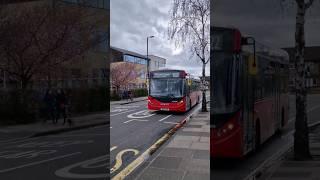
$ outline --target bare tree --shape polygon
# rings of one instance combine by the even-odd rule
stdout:
[[[20,83],[20,87],[23,91],[29,87],[32,80],[38,76],[45,74],[49,75],[62,65],[67,65],[69,61],[74,60],[84,55],[94,44],[92,36],[96,27],[95,21],[89,20],[91,15],[81,7],[75,6],[62,6],[57,8],[45,3],[39,3],[26,6],[8,6],[3,10],[7,12],[5,18],[1,18],[0,27],[0,37],[1,41],[0,46],[0,64],[4,64],[3,69],[7,74]],[[16,13],[9,13],[13,11]]]
[[[114,88],[115,88],[116,93],[118,93],[120,89],[129,85],[129,83],[133,82],[138,78],[139,74],[139,70],[137,66],[131,63],[120,62],[118,63],[112,63],[110,69],[111,86]]]
[[[307,101],[306,94],[307,94],[305,82],[306,69],[305,68],[305,16],[307,11],[313,4],[315,0],[295,0],[296,6],[297,7],[296,14],[295,39],[295,81],[296,103],[296,118],[295,122],[294,145],[294,156],[296,160],[307,160],[312,158],[309,147],[309,135],[307,115],[306,107]],[[288,0],[282,0],[282,5]]]
[[[202,63],[202,82],[204,85],[205,77],[205,68],[210,59],[210,52],[209,54],[210,46],[210,0],[173,0],[173,5],[171,11],[171,19],[169,25],[168,32],[170,39],[175,41],[175,46],[185,45],[190,42],[190,50],[192,55],[195,54]],[[202,93],[203,94],[202,109],[203,112],[207,111],[206,98],[206,92],[204,89]]]

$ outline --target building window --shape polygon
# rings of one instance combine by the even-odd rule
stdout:
[[[135,60],[133,56],[128,55],[124,55],[124,61],[128,62],[135,63]]]
[[[124,55],[124,61],[133,63],[138,64],[147,65],[147,60],[142,58],[132,56],[128,55]]]
[[[96,8],[105,9],[109,9],[109,5],[108,0],[61,0],[61,1],[69,3],[73,3],[83,6],[91,7]]]

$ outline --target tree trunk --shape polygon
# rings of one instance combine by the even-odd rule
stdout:
[[[207,106],[206,95],[206,91],[204,88],[202,91],[202,112],[207,112]],[[204,86],[205,78],[205,68],[206,64],[203,62],[202,69],[202,83]]]
[[[304,0],[300,1],[300,3],[297,3],[296,28],[295,37],[295,59],[296,81],[295,85],[296,95],[296,119],[295,123],[294,144],[294,156],[296,160],[307,160],[312,158],[310,153],[309,146],[309,139],[307,119],[306,104],[307,104],[306,99],[305,75],[304,53],[305,43],[304,29],[305,17],[305,12],[306,12]]]

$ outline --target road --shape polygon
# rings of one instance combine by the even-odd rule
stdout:
[[[109,147],[109,130],[108,126],[100,126],[98,127],[64,133],[56,135],[45,136],[20,140],[8,143],[0,143],[0,179],[5,180],[24,180],[28,179],[32,180],[36,180],[83,179],[104,180],[107,176],[108,171],[107,167],[110,158],[106,155]]]
[[[276,135],[266,142],[257,153],[251,154],[242,160],[227,160],[211,161],[211,177],[218,180],[222,179],[235,180],[239,180],[245,178],[251,172],[265,161],[265,160],[273,155],[286,145],[288,141],[288,138],[293,138],[290,134],[294,127],[295,105],[295,101],[294,96],[290,96],[289,101],[289,122],[286,127],[281,134]],[[307,106],[308,116],[309,123],[313,123],[319,121],[320,113],[320,95],[309,95],[307,100],[308,102]]]
[[[185,118],[191,113],[201,106],[199,105],[193,107],[189,112],[185,113],[179,113],[161,112],[149,113],[147,109],[147,101],[138,102],[127,105],[123,105],[111,106],[111,118],[110,116],[111,124],[111,131],[110,138],[111,136],[110,149],[110,161],[112,169],[111,170],[111,175],[112,177],[119,173],[120,171],[138,157],[142,153],[146,150],[161,137],[171,128],[179,122]]]

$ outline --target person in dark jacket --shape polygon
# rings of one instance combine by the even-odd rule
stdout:
[[[124,99],[128,99],[128,91],[129,90],[125,89],[123,95],[124,93]]]
[[[127,100],[131,99],[129,100],[133,101],[133,94],[131,90],[128,90],[128,97],[129,99]]]
[[[56,112],[55,123],[57,123],[59,118],[60,118],[61,113],[62,115],[64,120],[64,124],[65,122],[67,117],[66,116],[66,109],[67,101],[66,96],[63,90],[62,89],[58,89],[55,97],[56,101]]]

